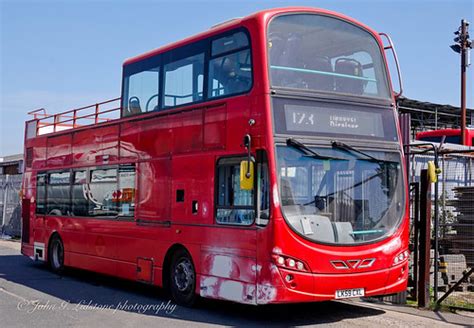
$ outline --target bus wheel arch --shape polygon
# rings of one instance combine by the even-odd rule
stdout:
[[[48,241],[48,264],[50,268],[54,273],[61,274],[64,270],[64,244],[61,237],[58,232],[54,231],[51,235]]]
[[[163,287],[168,290],[173,298],[178,304],[186,306],[192,306],[197,298],[197,294],[195,293],[197,281],[196,268],[191,253],[188,249],[181,244],[174,244],[167,251],[163,264]],[[188,277],[184,280],[189,282],[189,286],[183,284],[180,289],[177,284],[173,279],[177,273],[177,271],[181,271],[183,275]]]

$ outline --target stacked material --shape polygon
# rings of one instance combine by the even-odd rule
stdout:
[[[446,276],[445,273],[446,272],[444,264],[442,261],[443,257],[441,257],[441,262],[439,262],[439,272],[437,276],[438,284],[437,283],[438,289],[438,291],[447,291],[448,287],[447,282],[448,281]],[[434,255],[434,249],[430,249],[430,286],[434,286]]]
[[[457,217],[457,222],[453,224],[453,228],[456,232],[455,238],[452,241],[452,249],[447,251],[450,253],[464,254],[466,259],[466,263],[468,267],[474,267],[474,186],[468,187],[457,187],[453,189],[455,194],[455,199],[448,201],[448,205],[455,207],[455,211],[458,213]]]
[[[446,255],[441,255],[440,259],[441,261],[440,270],[443,280],[446,281],[449,286],[451,286],[455,284],[462,279],[464,275],[468,270],[465,257],[463,254],[448,254]],[[463,281],[464,282],[455,289],[461,291],[466,291],[468,287],[468,281],[467,279]]]

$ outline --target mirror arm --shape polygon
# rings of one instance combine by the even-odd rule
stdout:
[[[250,178],[251,174],[250,173],[251,152],[251,136],[248,134],[247,133],[244,137],[244,145],[247,149],[248,153],[248,162],[246,176],[248,178]]]
[[[393,43],[390,37],[390,36],[385,33],[379,33],[380,36],[383,37],[382,36],[386,38],[389,44],[388,46],[384,46],[384,50],[386,50],[391,49],[395,62],[397,69],[397,71],[399,82],[400,91],[394,95],[396,98],[400,97],[403,93],[403,82],[398,59],[396,51]]]

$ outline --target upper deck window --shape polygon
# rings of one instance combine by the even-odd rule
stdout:
[[[236,33],[217,39],[212,42],[212,47],[211,56],[217,56],[229,52],[249,47],[249,41],[247,35],[243,32],[236,32]]]
[[[212,98],[241,93],[248,91],[252,85],[252,69],[251,56],[248,37],[245,33],[241,31],[212,41],[212,45],[211,58],[209,64],[209,86],[208,97]]]
[[[165,110],[180,106],[246,93],[252,88],[252,63],[249,34],[242,28],[230,31],[198,41],[124,65],[122,103],[122,117],[130,116],[153,111]]]
[[[125,91],[124,89],[125,100],[123,106],[123,116],[127,116],[155,110],[158,109],[159,91],[159,79],[160,67],[158,66],[131,75],[125,78]]]
[[[275,17],[270,23],[268,30],[268,42],[271,83],[273,87],[291,88],[381,98],[390,98],[389,86],[382,54],[377,41],[374,36],[364,29],[340,19],[320,15],[308,14],[292,14]]]
[[[164,95],[164,107],[172,107],[180,105],[199,101],[203,99],[203,80],[204,58],[204,52],[196,55],[172,62],[164,66],[165,70],[165,80],[164,84],[165,88]]]

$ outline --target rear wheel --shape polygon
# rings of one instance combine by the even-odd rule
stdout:
[[[64,247],[62,241],[58,235],[55,235],[51,240],[49,246],[48,259],[50,267],[52,271],[58,274],[61,274],[64,270]]]
[[[194,266],[191,257],[187,251],[183,249],[178,249],[175,253],[171,262],[170,275],[170,289],[173,299],[180,305],[187,306],[191,306],[195,303],[197,296],[195,293],[196,283],[196,275]]]

